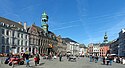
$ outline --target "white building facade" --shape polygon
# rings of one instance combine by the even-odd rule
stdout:
[[[79,45],[78,43],[70,42],[68,43],[67,44],[67,52],[71,52],[72,55],[79,55],[79,48],[80,50]]]
[[[18,53],[22,51],[23,50],[24,51],[28,49],[29,43],[29,35],[26,31],[26,22],[25,25],[25,29],[24,26],[20,23],[19,23],[6,19],[2,17],[0,17],[0,43],[1,41],[0,46],[0,52],[3,53],[12,53],[10,52],[14,53]]]

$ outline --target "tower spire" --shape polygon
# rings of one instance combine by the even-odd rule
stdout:
[[[48,26],[47,21],[48,23],[48,17],[45,11],[42,13],[42,17],[41,21],[42,25],[42,29],[43,29],[45,33],[48,33]]]
[[[107,32],[105,32],[104,39],[103,43],[104,41],[104,43],[108,43],[108,39]]]

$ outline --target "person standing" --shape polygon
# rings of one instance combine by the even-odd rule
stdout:
[[[123,59],[123,63],[121,64],[125,64],[125,56]]]
[[[90,55],[90,62],[92,62],[92,55]]]
[[[25,54],[26,62],[26,67],[29,66],[27,67],[31,66],[29,64],[30,59],[29,61],[29,54]]]
[[[98,61],[98,56],[95,56],[95,63],[99,62]]]
[[[109,60],[110,65],[112,65],[113,57],[111,56],[110,55]]]

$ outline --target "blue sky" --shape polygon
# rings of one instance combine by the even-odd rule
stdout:
[[[0,16],[3,17],[4,17],[17,22],[21,21],[22,22],[27,22],[27,23],[30,27],[30,25],[35,22],[36,25],[41,26],[41,21],[40,21],[42,13],[43,13],[45,10],[49,17],[48,25],[49,23],[49,30],[53,32],[57,35],[61,35],[63,37],[68,37],[80,43],[84,43],[85,44],[102,42],[103,40],[104,33],[107,32],[109,41],[113,40],[118,38],[118,33],[122,30],[120,29],[125,28],[125,0],[0,0]]]

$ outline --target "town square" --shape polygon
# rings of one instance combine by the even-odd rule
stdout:
[[[18,0],[20,1],[15,0],[9,1],[11,0],[0,0],[0,68],[125,68],[125,6],[125,1],[123,0],[26,0],[28,1],[22,0]]]

